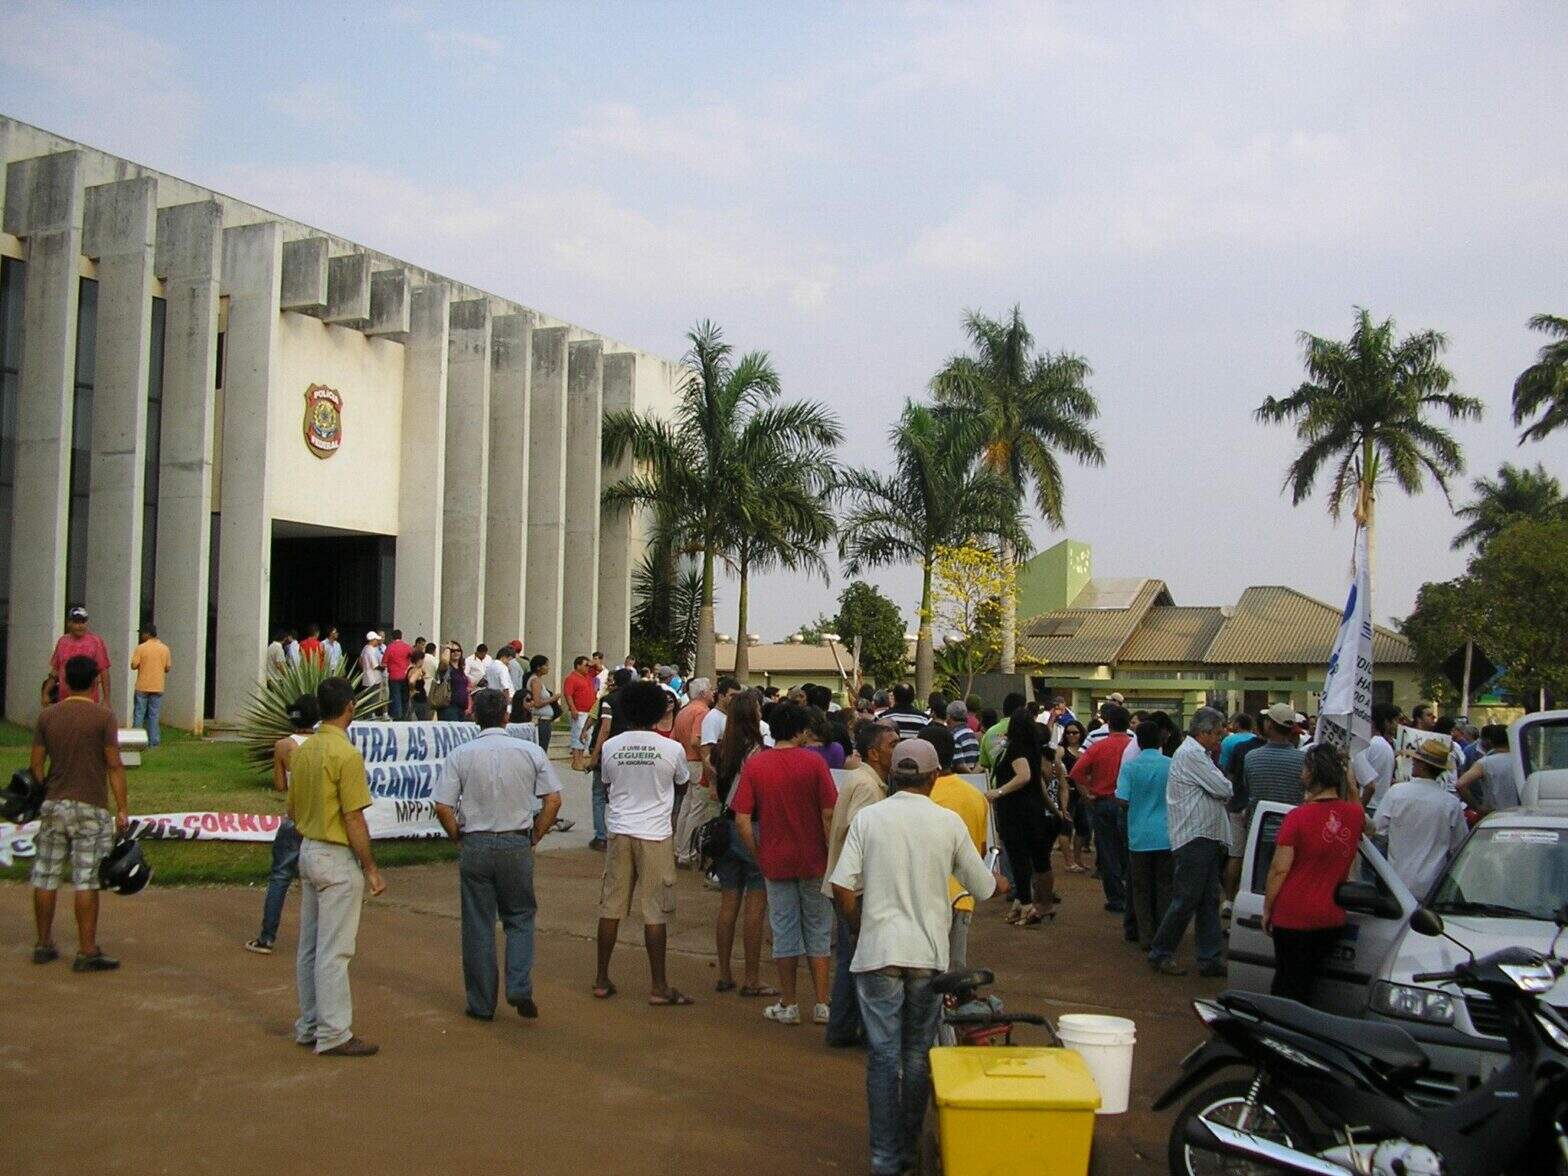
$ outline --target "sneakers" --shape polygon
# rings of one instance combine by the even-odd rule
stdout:
[[[274,949],[272,941],[258,937],[247,942],[243,945],[246,950],[258,954],[272,954]]]
[[[117,969],[120,965],[119,960],[113,957],[107,956],[101,949],[90,955],[78,954],[72,963],[72,971],[77,973],[111,971]]]
[[[589,842],[588,848],[595,851],[604,851],[607,847],[607,841],[596,837]]]
[[[1178,977],[1187,975],[1187,970],[1179,965],[1170,956],[1157,960],[1150,959],[1150,967],[1155,973],[1168,976]]]
[[[813,1016],[813,1023],[820,1025],[825,1025],[829,1023],[830,1017],[830,1005],[826,1003],[816,1003],[814,1007]]]
[[[531,997],[522,997],[511,1002],[521,1018],[528,1019],[537,1019],[539,1015],[537,1005]]]
[[[801,1020],[798,1004],[785,1005],[780,1001],[763,1009],[763,1016],[767,1019],[780,1024],[791,1025],[799,1025]]]
[[[327,1050],[319,1051],[318,1056],[343,1057],[366,1057],[374,1055],[379,1052],[379,1046],[367,1042],[355,1036],[337,1046]]]

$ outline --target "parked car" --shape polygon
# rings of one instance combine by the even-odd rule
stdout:
[[[1417,973],[1445,971],[1466,960],[1512,944],[1547,951],[1556,933],[1555,914],[1568,898],[1568,710],[1524,717],[1510,731],[1524,807],[1492,813],[1476,826],[1429,895],[1412,895],[1371,840],[1363,837],[1357,862],[1338,896],[1350,922],[1321,975],[1313,1003],[1325,1011],[1398,1024],[1420,1043],[1432,1062],[1419,1082],[1435,1101],[1445,1101],[1481,1082],[1507,1058],[1497,1011],[1486,998],[1465,995],[1453,984],[1415,985],[1410,978]],[[1289,806],[1262,801],[1252,824],[1230,931],[1229,987],[1267,993],[1273,978],[1273,945],[1262,925],[1264,890],[1278,829]],[[1423,902],[1444,917],[1448,938],[1430,938],[1410,932],[1410,917]],[[1545,998],[1551,1005],[1568,1010],[1568,981],[1561,981]]]

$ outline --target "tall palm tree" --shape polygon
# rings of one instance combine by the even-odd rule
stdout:
[[[603,427],[604,460],[617,463],[628,450],[638,467],[634,473],[603,490],[606,505],[651,509],[682,549],[701,555],[703,582],[696,651],[697,675],[714,676],[714,570],[740,520],[756,514],[760,507],[745,496],[758,482],[747,472],[838,444],[841,435],[836,420],[826,408],[813,402],[776,403],[781,390],[778,376],[766,352],[754,351],[735,359],[718,326],[705,320],[688,334],[687,373],[670,420],[628,410],[606,414]]]
[[[744,684],[749,673],[749,583],[752,573],[777,569],[815,572],[827,582],[829,572],[821,553],[836,531],[830,507],[839,475],[831,450],[807,445],[793,452],[760,457],[741,472],[746,483],[735,487],[730,500],[734,508],[727,527],[727,557],[737,577],[737,639],[734,675]]]
[[[1026,549],[1028,542],[1017,500],[1010,487],[989,469],[974,462],[956,421],[940,419],[930,407],[907,403],[889,438],[895,459],[892,473],[885,475],[862,469],[849,470],[842,478],[847,504],[839,529],[840,554],[851,576],[871,567],[910,563],[921,567],[922,586],[916,654],[916,690],[922,698],[931,690],[933,670],[932,625],[932,567],[938,546],[961,546],[981,538],[998,536],[1015,551]]]
[[[1538,354],[1538,362],[1525,370],[1515,382],[1513,393],[1513,423],[1518,426],[1535,413],[1541,414],[1521,435],[1521,441],[1541,440],[1557,429],[1568,426],[1568,318],[1540,313],[1529,320],[1529,328],[1551,336],[1553,341],[1543,345]]]
[[[1539,463],[1532,469],[1503,463],[1495,480],[1480,476],[1472,482],[1475,497],[1473,501],[1455,510],[1455,516],[1468,522],[1453,541],[1452,548],[1456,550],[1471,546],[1482,548],[1499,533],[1520,519],[1550,520],[1568,517],[1568,505],[1561,483]]]
[[[1064,493],[1059,451],[1089,465],[1104,465],[1104,450],[1090,423],[1099,415],[1097,401],[1085,384],[1091,370],[1086,360],[1069,352],[1035,354],[1034,341],[1016,305],[1006,319],[998,322],[973,311],[966,314],[964,325],[974,354],[953,357],[931,381],[942,414],[957,422],[959,436],[972,455],[1008,487],[1019,505],[1032,495],[1034,505],[1053,528],[1064,527]],[[1001,671],[1016,672],[1017,600],[1007,602],[1001,615]],[[999,535],[1002,559],[1011,565],[1019,551],[1006,535]]]
[[[1448,431],[1427,418],[1438,411],[1454,421],[1481,418],[1482,404],[1478,399],[1451,391],[1453,375],[1439,360],[1448,343],[1440,332],[1424,331],[1396,340],[1394,320],[1374,322],[1368,310],[1358,307],[1353,331],[1347,342],[1300,333],[1307,379],[1286,398],[1269,397],[1256,411],[1257,420],[1274,424],[1293,420],[1302,448],[1288,469],[1284,484],[1297,506],[1312,494],[1319,474],[1331,466],[1330,513],[1337,521],[1347,500],[1353,500],[1353,516],[1367,529],[1369,554],[1372,549],[1376,486],[1390,478],[1409,495],[1421,491],[1428,475],[1449,498],[1449,479],[1464,473],[1461,446]]]

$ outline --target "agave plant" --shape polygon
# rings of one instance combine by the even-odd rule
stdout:
[[[271,773],[274,744],[293,731],[285,712],[297,698],[305,694],[314,695],[321,681],[331,676],[346,676],[356,688],[356,713],[368,715],[381,705],[379,690],[376,686],[365,687],[360,684],[360,675],[357,669],[345,675],[345,659],[340,658],[329,666],[322,659],[304,658],[297,664],[289,664],[284,671],[269,678],[253,692],[238,725],[238,732],[245,746],[245,756],[260,772]]]

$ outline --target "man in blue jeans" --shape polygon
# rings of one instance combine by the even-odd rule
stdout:
[[[275,836],[259,935],[243,946],[255,954],[271,954],[277,935],[283,907],[290,887],[298,875],[301,836],[292,819],[285,815]],[[319,720],[319,705],[314,694],[303,694],[296,699],[285,712],[293,732],[275,742],[273,756],[273,786],[276,792],[287,794],[290,784],[293,752],[314,732]]]
[[[481,734],[449,754],[433,793],[436,816],[449,837],[459,844],[462,958],[468,1018],[492,1021],[498,1000],[494,926],[498,917],[506,933],[505,998],[524,1019],[538,1017],[531,986],[536,905],[533,881],[533,847],[549,831],[561,804],[561,786],[545,754],[537,744],[506,734],[507,699],[501,691],[483,690],[474,697],[474,715]]]
[[[941,998],[930,988],[933,977],[947,967],[952,911],[947,883],[950,875],[979,900],[1008,889],[1004,879],[987,871],[960,817],[929,799],[940,767],[937,753],[929,742],[906,738],[893,747],[888,799],[865,807],[854,817],[831,881],[838,912],[859,935],[852,965],[868,1041],[867,1085],[872,1173],[889,1176],[914,1166],[930,1087],[929,1052],[936,1036]]]

